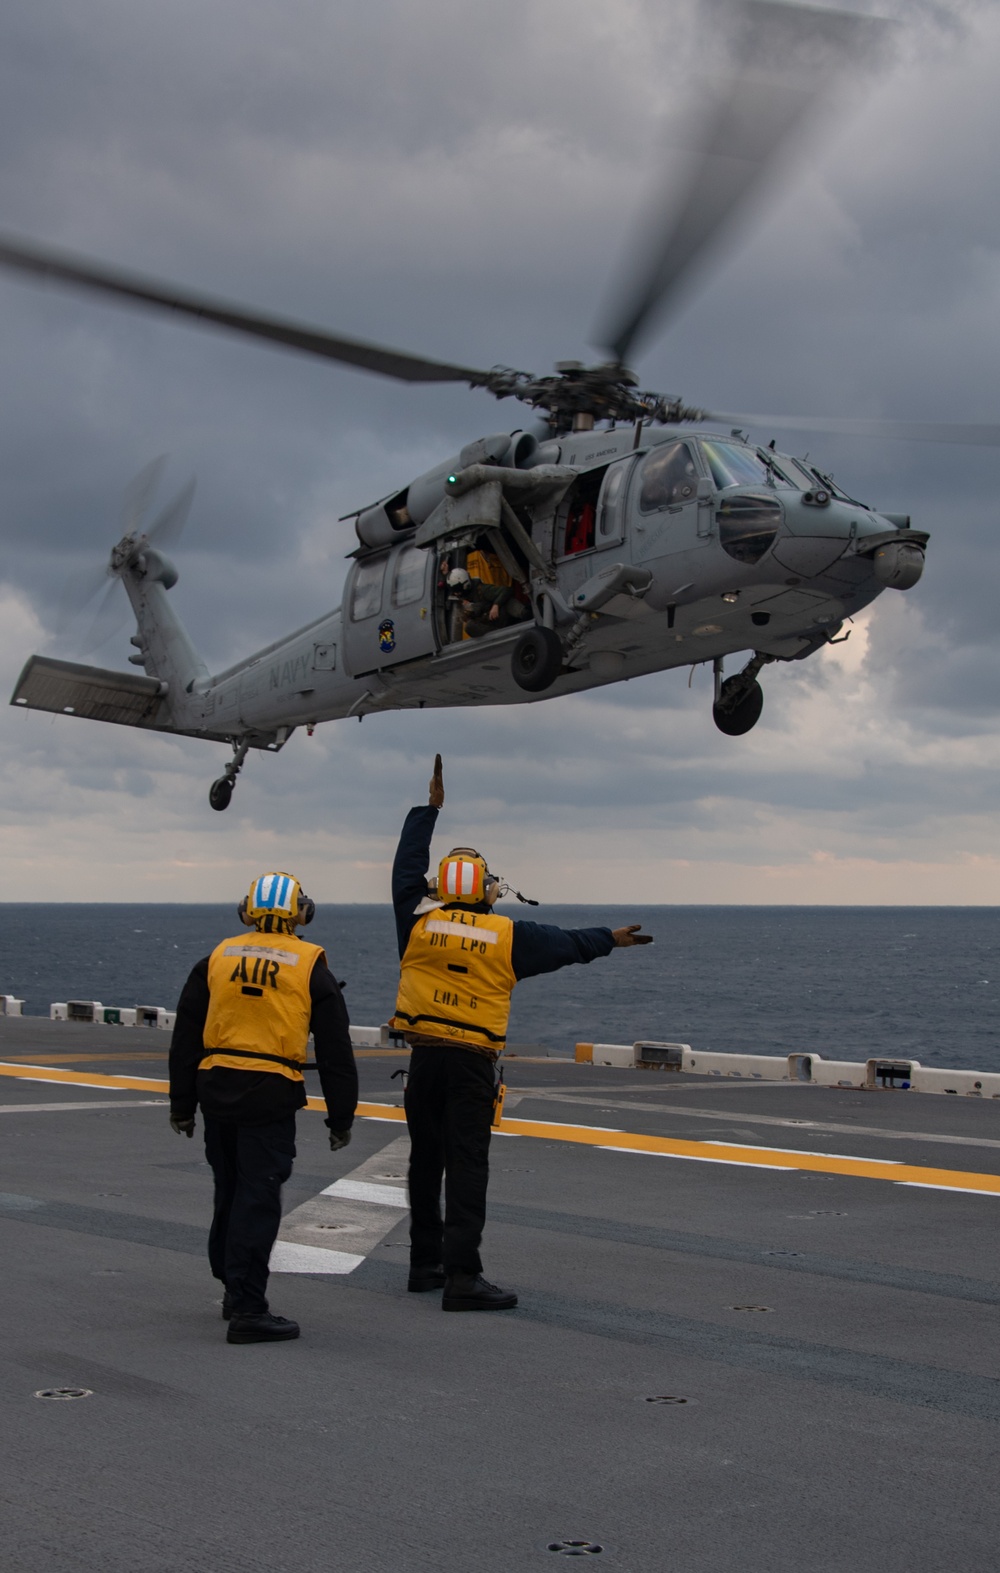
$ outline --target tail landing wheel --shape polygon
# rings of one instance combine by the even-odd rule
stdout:
[[[230,804],[234,788],[234,781],[227,776],[222,776],[213,782],[209,790],[209,801],[212,808],[217,811],[224,811]]]
[[[209,803],[213,810],[221,812],[228,808],[232,798],[237,776],[241,769],[250,745],[248,741],[237,742],[233,741],[234,752],[232,760],[226,765],[223,775],[213,782],[209,791]]]

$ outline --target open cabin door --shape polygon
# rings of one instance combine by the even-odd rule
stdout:
[[[434,629],[433,602],[437,555],[434,548],[417,547],[410,541],[356,561],[345,584],[344,611],[344,640],[346,665],[351,675],[357,677],[433,654],[437,648]]]

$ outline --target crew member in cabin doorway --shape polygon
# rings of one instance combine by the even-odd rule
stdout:
[[[400,985],[393,1024],[412,1048],[404,1105],[411,1141],[409,1188],[411,1214],[410,1291],[443,1290],[442,1307],[446,1311],[501,1310],[516,1307],[517,1297],[484,1280],[479,1249],[484,1226],[496,1061],[504,1048],[512,989],[518,980],[609,955],[613,949],[652,943],[638,925],[572,930],[509,919],[493,911],[495,901],[510,889],[491,874],[483,857],[472,848],[458,847],[441,861],[433,890],[427,881],[431,840],[444,797],[441,755],[436,758],[427,807],[413,807],[406,818],[393,866],[392,889],[401,964]],[[441,1212],[442,1177],[445,1189],[445,1212]]]
[[[312,920],[316,908],[292,876],[277,871],[255,879],[237,911],[243,924],[256,932],[226,938],[192,969],[180,997],[170,1052],[170,1126],[177,1133],[193,1137],[197,1107],[203,1113],[206,1156],[215,1176],[215,1203],[208,1248],[211,1270],[224,1286],[222,1309],[229,1343],[282,1341],[299,1337],[298,1323],[270,1312],[266,1293],[270,1255],[280,1225],[282,1184],[290,1177],[295,1153],[295,1114],[306,1102],[307,1040],[312,1031],[332,1151],[348,1145],[357,1102],[358,1083],[343,995],[321,949],[294,933]]]

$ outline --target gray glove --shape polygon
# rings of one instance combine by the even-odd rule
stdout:
[[[329,1130],[329,1142],[331,1150],[335,1152],[340,1150],[348,1145],[351,1140],[351,1129],[340,1131]]]
[[[180,1119],[171,1114],[169,1118],[170,1127],[178,1135],[185,1134],[188,1138],[192,1138],[195,1130],[195,1120],[193,1116],[186,1119]]]

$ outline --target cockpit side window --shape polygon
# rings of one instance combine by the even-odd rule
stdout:
[[[639,503],[641,511],[651,511],[673,505],[680,505],[696,497],[699,477],[691,450],[686,442],[675,442],[657,446],[647,455],[642,468],[642,482]]]

